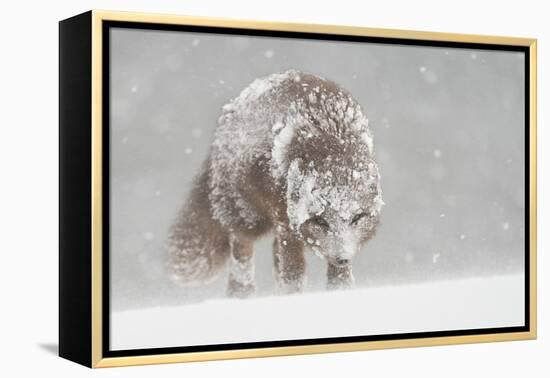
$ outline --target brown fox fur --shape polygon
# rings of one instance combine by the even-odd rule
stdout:
[[[305,250],[311,250],[327,262],[327,287],[332,288],[348,287],[353,284],[351,259],[374,234],[382,204],[379,173],[375,161],[371,134],[366,116],[350,94],[333,82],[311,74],[292,70],[255,81],[230,103],[223,107],[209,155],[197,177],[189,197],[171,229],[168,240],[169,269],[174,280],[187,285],[200,284],[212,280],[226,263],[230,261],[228,295],[242,297],[254,292],[254,241],[271,230],[274,234],[273,251],[274,272],[280,290],[285,293],[300,292],[305,284]]]

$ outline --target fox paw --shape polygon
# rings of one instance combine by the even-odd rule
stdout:
[[[226,293],[228,297],[236,298],[240,298],[242,299],[247,298],[251,296],[255,293],[256,288],[254,282],[248,283],[242,283],[235,280],[230,279],[227,288]]]

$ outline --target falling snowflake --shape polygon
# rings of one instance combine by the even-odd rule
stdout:
[[[460,237],[461,240],[463,240],[467,237],[463,234],[461,234]]]
[[[192,46],[196,46],[195,47],[199,45],[200,44],[200,40],[198,39],[193,39],[192,44]]]
[[[192,151],[192,148],[188,147],[186,149],[185,147],[184,153],[188,155],[192,153],[193,149]]]
[[[508,222],[506,222],[502,224],[503,231],[504,230],[506,231],[509,230],[510,226]]]
[[[436,158],[440,158],[442,155],[442,154],[441,150],[437,149],[436,148],[433,152],[433,156]]]
[[[419,70],[421,73],[425,73],[427,70],[427,68],[425,66],[421,66],[420,68],[419,66]]]
[[[264,56],[269,59],[270,57],[271,59],[274,55],[275,54],[273,50],[269,49],[264,52]]]
[[[133,85],[131,88],[131,92],[135,93],[139,90],[138,89],[137,85]]]
[[[439,258],[440,258],[440,253],[436,253],[432,255],[432,263],[435,264],[437,263]]]
[[[145,232],[143,236],[145,240],[149,241],[153,240],[155,236],[154,233],[150,232]]]

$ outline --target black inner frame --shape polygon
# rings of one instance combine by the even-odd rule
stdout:
[[[102,333],[102,357],[118,357],[231,350],[341,343],[458,336],[497,334],[517,332],[528,332],[530,328],[530,159],[530,62],[529,46],[523,46],[439,41],[381,37],[338,35],[315,33],[259,30],[204,26],[174,25],[119,21],[102,21],[103,44],[102,49],[102,102],[103,112],[102,116],[103,132],[102,138],[103,150],[102,162],[103,176],[103,224],[102,309],[103,328]],[[110,28],[121,28],[166,31],[197,32],[230,35],[235,35],[354,42],[415,46],[458,48],[520,52],[524,54],[525,68],[524,78],[525,104],[524,110],[525,124],[524,134],[525,152],[525,239],[524,263],[525,271],[525,311],[524,316],[525,322],[523,326],[456,330],[342,337],[238,343],[190,346],[117,350],[110,350],[110,177]]]

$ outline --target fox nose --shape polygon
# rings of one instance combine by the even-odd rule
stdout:
[[[336,261],[337,265],[342,266],[348,265],[350,263],[350,259],[338,257],[337,256]]]

